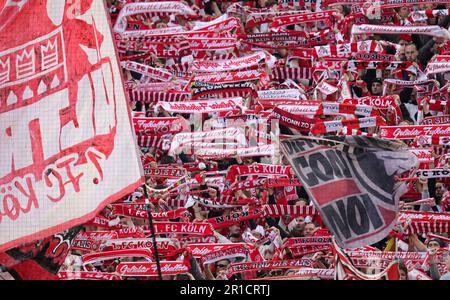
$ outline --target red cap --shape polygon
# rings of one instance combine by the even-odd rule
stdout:
[[[412,41],[412,37],[410,35],[406,34],[403,34],[399,35],[400,40],[404,40],[408,42],[411,42]]]

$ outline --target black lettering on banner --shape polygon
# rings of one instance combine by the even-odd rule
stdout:
[[[358,196],[351,196],[346,199],[341,199],[327,205],[322,208],[323,211],[329,221],[329,225],[337,235],[341,238],[347,239],[351,237],[351,231],[359,235],[367,233],[373,228],[372,231],[379,228],[384,224],[375,206],[370,200],[369,196],[366,193]]]
[[[338,235],[341,240],[344,236],[344,239],[348,239],[351,235],[349,226],[348,222],[340,216],[346,216],[345,205],[341,199],[323,207],[322,210],[327,217],[328,222],[327,226],[333,228],[333,232]],[[334,205],[338,208],[339,212],[335,211]]]
[[[336,151],[332,150],[327,150],[325,153],[333,169],[334,173],[337,177],[341,178],[345,177],[346,178],[351,178],[352,176],[350,169],[345,160],[342,156],[341,152],[336,153]]]
[[[309,166],[307,162],[305,157],[298,157],[293,159],[293,165],[302,167],[297,169],[302,170],[302,172],[298,172],[298,174],[305,183],[310,187],[319,184],[319,182],[317,178],[313,172],[312,171],[308,174],[305,175],[305,169]]]
[[[308,150],[312,148],[314,148],[314,144],[306,140],[296,140],[298,141],[293,141],[284,144],[286,147],[289,154],[290,155],[291,155],[298,152],[303,152]]]
[[[314,153],[309,156],[309,162],[311,169],[315,171],[315,175],[320,179],[325,182],[330,181],[334,179],[333,169],[330,164],[328,160],[322,153],[318,152],[319,153]],[[321,167],[318,167],[320,163]]]

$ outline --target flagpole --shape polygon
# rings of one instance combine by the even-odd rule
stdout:
[[[157,247],[156,238],[153,222],[149,197],[148,194],[146,185],[144,184],[143,186],[144,190],[144,194],[146,199],[149,224],[152,237],[153,245],[153,250],[155,258],[158,274],[159,279],[162,280],[162,276],[160,263],[158,251]]]

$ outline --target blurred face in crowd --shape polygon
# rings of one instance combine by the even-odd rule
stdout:
[[[383,88],[382,83],[378,82],[373,82],[371,86],[372,95],[380,95],[382,94],[382,90]]]
[[[334,10],[342,14],[344,14],[344,7],[341,5],[336,5],[332,7],[332,10]]]
[[[296,219],[297,223],[295,227],[296,230],[300,231],[304,230],[305,226],[305,221],[303,217],[297,217]]]
[[[306,200],[305,199],[301,199],[299,200],[294,204],[297,206],[306,206],[308,205]]]
[[[243,158],[244,165],[245,164],[252,164],[254,162],[252,157],[247,157]]]
[[[267,260],[271,260],[273,258],[274,254],[274,252],[272,250],[268,249],[267,249],[264,254],[264,259]]]
[[[401,39],[400,39],[398,43],[400,46],[405,47],[408,43],[408,41]]]
[[[430,250],[432,250],[440,248],[440,246],[439,242],[435,240],[432,240],[428,242],[427,247]]]
[[[404,61],[406,61],[405,50],[405,46],[401,46],[403,47],[400,47],[398,54],[398,56],[399,60]]]
[[[258,0],[258,5],[259,3],[260,7],[266,7],[266,5],[270,2],[267,0]]]
[[[405,19],[409,16],[410,10],[410,8],[406,6],[402,7],[401,7],[398,13],[401,19]]]
[[[440,199],[441,199],[443,195],[446,191],[444,185],[442,183],[438,182],[435,185],[436,192],[435,193],[437,198]]]
[[[400,269],[399,272],[400,277],[399,280],[408,280],[407,273],[404,269]]]
[[[229,240],[233,243],[237,243],[242,242],[242,238],[240,234],[233,234],[229,236]]]
[[[420,4],[419,6],[421,11],[422,10],[432,10],[434,9],[434,5],[431,3],[427,3],[425,4]]]
[[[241,234],[241,229],[240,227],[236,225],[232,225],[232,227],[231,225],[229,229],[230,231],[230,235],[231,235]]]
[[[405,57],[407,61],[415,62],[416,61],[418,56],[418,52],[415,44],[411,44],[406,46],[405,47]]]
[[[253,236],[259,240],[263,237],[262,236],[260,232],[254,230],[254,231],[251,232]]]
[[[221,271],[226,271],[230,263],[230,261],[228,260],[219,260],[221,261],[216,262],[216,274],[220,272]]]
[[[309,237],[313,235],[315,231],[316,228],[314,224],[313,223],[309,223],[305,225],[304,234],[305,237]]]
[[[217,196],[217,190],[213,188],[209,188],[211,189],[208,189],[208,194],[210,198],[216,198]]]

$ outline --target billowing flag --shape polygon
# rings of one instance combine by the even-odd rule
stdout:
[[[355,267],[350,257],[341,249],[333,242],[332,247],[335,257],[335,280],[399,280],[400,276],[399,267],[399,261],[395,260],[391,261],[387,267],[381,271],[376,274],[366,274]]]
[[[334,136],[321,141],[303,137],[282,141],[281,147],[298,178],[302,183],[327,226],[336,237],[336,241],[340,246],[345,248],[362,246],[375,243],[386,237],[396,222],[396,216],[398,209],[398,199],[406,190],[404,184],[395,182],[395,176],[407,171],[418,164],[417,158],[406,150],[402,150],[399,143],[362,136]]]
[[[56,275],[59,271],[71,249],[72,241],[83,227],[80,225],[56,234],[47,238],[30,243],[23,244],[18,247],[8,250],[0,254],[0,264],[7,269],[10,274],[16,279],[29,280],[51,280],[56,279]]]
[[[131,126],[130,113],[126,100],[109,24],[103,2],[90,0],[82,1],[50,0],[41,1],[17,0],[0,1],[0,215],[0,252],[22,244],[43,239],[92,219],[105,205],[130,193],[143,182]]]

